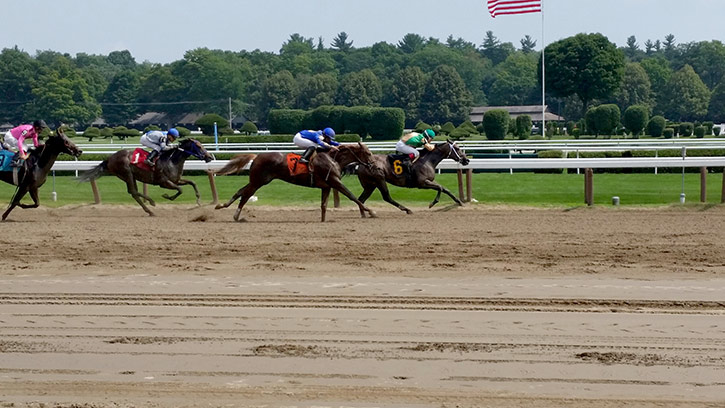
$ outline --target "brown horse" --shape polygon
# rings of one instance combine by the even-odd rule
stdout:
[[[177,190],[176,194],[172,196],[165,194],[161,196],[172,201],[182,194],[181,185],[191,185],[195,191],[197,205],[201,205],[199,191],[193,180],[181,179],[184,163],[190,155],[208,162],[214,158],[206,150],[201,143],[194,139],[182,139],[176,147],[162,152],[154,167],[149,171],[132,164],[132,150],[121,150],[115,153],[94,168],[79,176],[79,181],[90,181],[108,173],[115,175],[126,183],[128,192],[150,217],[155,215],[145,204],[142,199],[147,200],[153,207],[156,203],[148,196],[138,191],[136,183],[137,180],[147,184],[156,185],[166,189]]]
[[[249,183],[237,191],[226,203],[217,205],[216,209],[229,207],[235,200],[240,199],[238,207],[234,215],[234,220],[238,221],[243,207],[249,199],[258,189],[277,178],[292,184],[321,189],[321,221],[325,222],[327,203],[330,191],[334,189],[340,192],[358,205],[363,219],[366,212],[373,218],[377,215],[356,198],[341,181],[341,168],[355,162],[361,164],[372,173],[376,172],[373,162],[373,155],[366,146],[358,142],[358,144],[350,144],[340,145],[336,151],[318,153],[310,162],[312,172],[295,175],[291,175],[287,163],[286,154],[275,152],[256,154],[244,154],[234,157],[225,167],[213,173],[220,175],[239,173],[252,159],[253,161],[249,170]],[[377,173],[382,174],[378,168]]]
[[[18,169],[17,180],[17,189],[7,209],[2,216],[2,220],[5,220],[11,211],[17,206],[21,208],[37,208],[39,205],[38,194],[38,190],[45,182],[49,173],[59,154],[64,153],[77,157],[81,155],[82,151],[58,128],[55,135],[49,137],[45,144],[39,146],[30,152],[28,157],[23,166]],[[14,178],[13,171],[0,172],[0,180],[10,184],[14,184]],[[21,204],[20,200],[24,197],[26,193],[30,194],[33,204]]]
[[[383,170],[384,176],[371,172],[366,168],[358,168],[358,177],[364,190],[358,199],[364,203],[370,196],[376,188],[380,190],[384,200],[411,215],[411,210],[397,203],[390,195],[386,182],[401,187],[425,189],[433,189],[437,191],[435,199],[430,203],[429,208],[438,203],[442,192],[448,194],[459,206],[464,204],[448,190],[434,181],[436,167],[444,158],[449,158],[465,166],[470,161],[455,142],[448,140],[446,142],[436,144],[434,149],[430,151],[423,149],[419,158],[410,167],[410,174],[405,175],[405,168],[400,160],[390,160],[387,155],[375,155],[374,159],[377,166]]]

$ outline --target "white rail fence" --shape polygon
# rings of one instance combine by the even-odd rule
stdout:
[[[614,168],[700,168],[701,179],[700,200],[704,202],[706,198],[706,176],[708,167],[725,167],[725,156],[716,157],[651,157],[629,158],[515,158],[471,159],[467,166],[462,166],[453,160],[445,159],[438,165],[437,170],[456,170],[458,175],[458,188],[461,201],[471,201],[473,170],[477,169],[488,170],[523,169],[532,171],[538,169],[585,169],[585,202],[589,205],[593,204],[593,169]],[[57,161],[52,168],[54,176],[56,171],[75,171],[77,176],[79,171],[88,170],[98,165],[101,161]],[[211,171],[219,169],[228,163],[228,160],[214,160],[208,163],[197,160],[187,160],[184,166],[184,170]],[[218,202],[214,175],[208,174],[214,203]],[[100,203],[100,197],[95,182],[91,182],[96,203]],[[725,202],[725,175],[724,173],[721,202]],[[339,203],[336,197],[335,204]]]

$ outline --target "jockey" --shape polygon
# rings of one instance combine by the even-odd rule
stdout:
[[[430,151],[435,147],[431,144],[432,140],[435,136],[435,132],[431,129],[427,129],[420,133],[411,132],[403,136],[396,144],[396,150],[400,153],[408,155],[412,162],[415,162],[418,158],[420,154],[417,148],[423,147]]]
[[[298,147],[306,149],[300,160],[301,163],[308,163],[313,152],[317,149],[323,151],[336,150],[340,144],[335,141],[335,131],[331,128],[328,127],[321,131],[307,130],[303,130],[295,134],[293,141]]]
[[[10,130],[5,134],[2,147],[6,149],[17,153],[13,162],[19,163],[18,159],[23,160],[27,159],[28,155],[26,151],[27,147],[24,142],[27,139],[32,139],[33,143],[36,148],[39,144],[38,137],[43,128],[47,128],[47,124],[42,120],[35,120],[32,125],[27,124],[18,126]]]
[[[152,167],[155,165],[154,160],[161,152],[173,148],[170,144],[176,140],[179,136],[178,130],[174,128],[170,128],[166,133],[155,130],[149,131],[140,138],[140,143],[145,146],[153,149],[147,157],[145,163]]]

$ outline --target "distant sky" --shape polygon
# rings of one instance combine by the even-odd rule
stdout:
[[[381,41],[396,44],[409,32],[445,41],[449,34],[480,45],[487,31],[491,30],[500,41],[513,43],[519,49],[521,39],[527,34],[537,41],[537,50],[542,44],[542,14],[489,17],[485,0],[205,0],[5,0],[0,8],[1,21],[0,48],[17,47],[33,55],[40,49],[72,54],[82,53],[106,55],[114,50],[129,50],[137,62],[166,63],[181,59],[186,51],[201,47],[234,51],[258,49],[278,53],[282,44],[294,33],[316,40],[321,36],[326,47],[343,30],[356,47],[365,47]],[[676,43],[718,40],[725,42],[725,1],[719,0],[544,0],[544,39],[547,44],[580,33],[602,33],[618,46],[624,46],[628,37],[634,35],[643,50],[645,40],[664,40],[665,35],[674,34]]]

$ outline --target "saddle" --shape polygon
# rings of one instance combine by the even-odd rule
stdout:
[[[288,168],[291,176],[296,176],[302,174],[306,174],[310,172],[308,164],[303,163],[299,161],[301,157],[301,155],[294,153],[288,153],[286,157],[287,163]]]
[[[141,148],[137,148],[132,152],[131,159],[131,164],[143,170],[149,171],[153,170],[149,165],[145,163],[147,156],[148,158],[149,152]],[[154,161],[155,164],[158,160],[159,156],[157,156]]]

